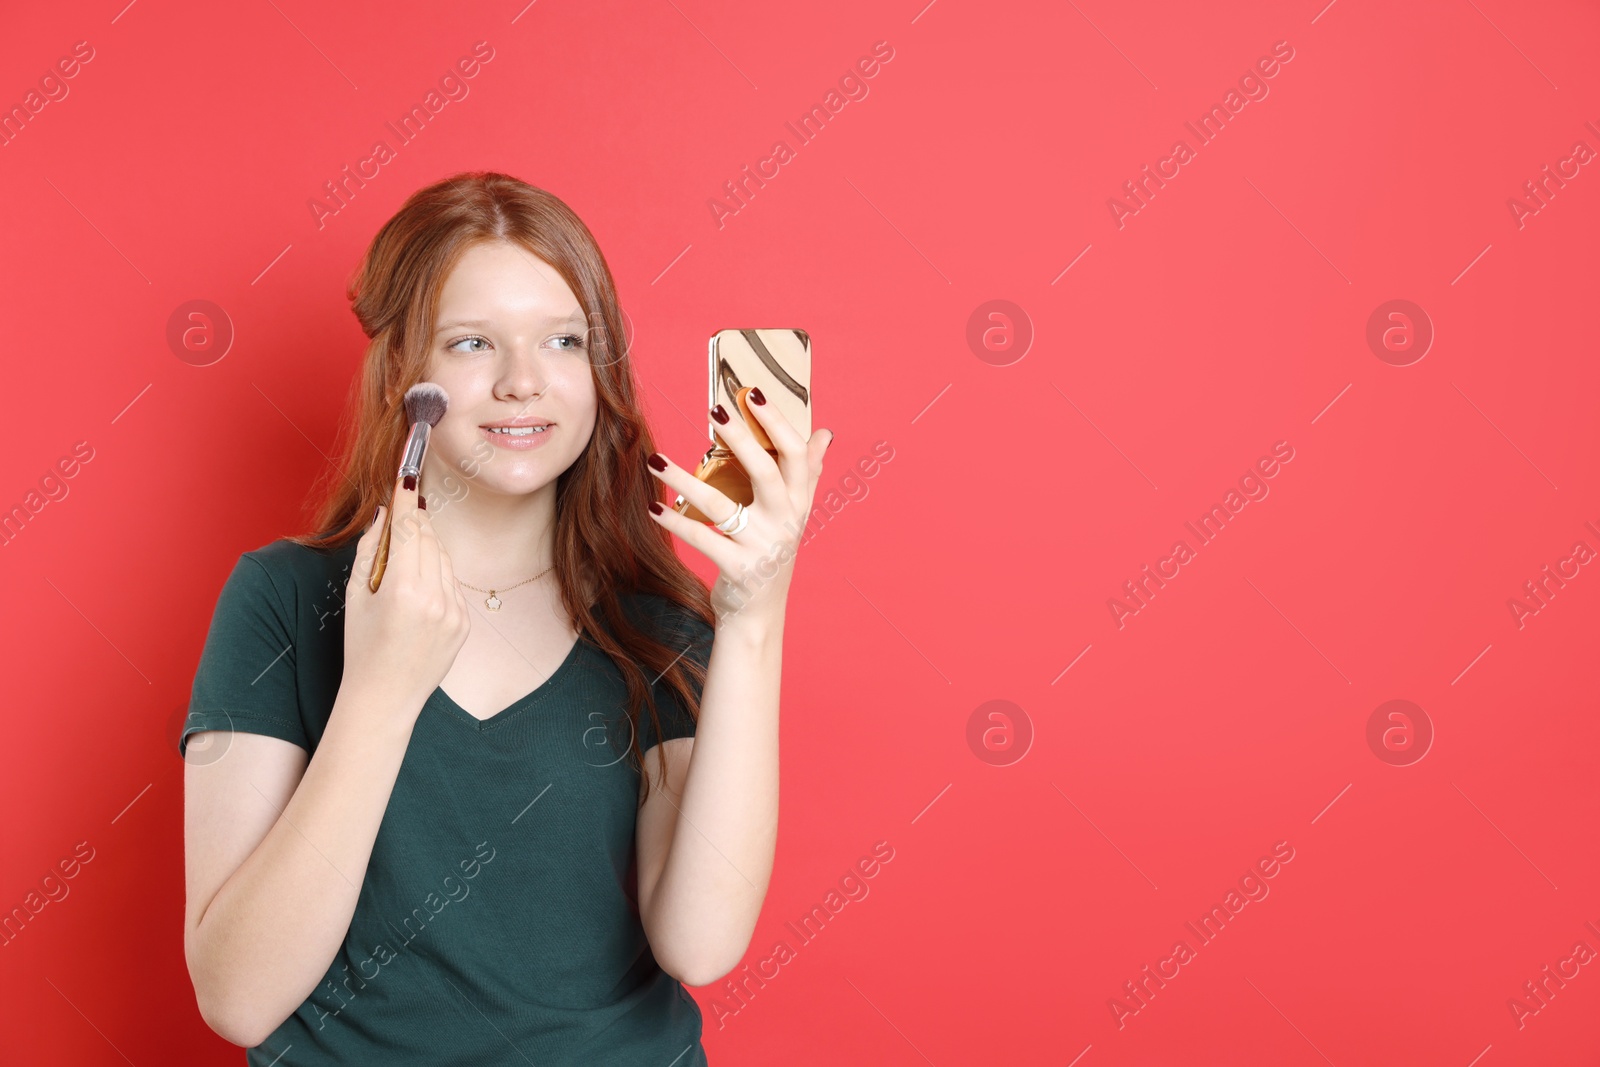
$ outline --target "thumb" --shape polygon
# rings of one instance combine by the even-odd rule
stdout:
[[[810,445],[810,449],[820,463],[833,442],[835,435],[831,429],[828,429],[826,439],[814,438]]]
[[[808,444],[809,467],[815,473],[811,479],[811,486],[814,492],[816,484],[820,477],[826,454],[835,436],[833,431],[829,428],[825,440],[820,433],[814,434]]]

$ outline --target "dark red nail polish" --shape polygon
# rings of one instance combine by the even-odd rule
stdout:
[[[653,501],[648,505],[652,513],[659,515],[664,513],[664,507],[659,501]]]
[[[757,405],[766,405],[766,399],[758,387],[753,387],[748,395],[748,399],[753,403]]]
[[[420,510],[427,510],[427,505],[425,496],[419,495],[418,500],[418,506]]]
[[[414,475],[406,475],[403,481],[403,488],[408,491],[414,491],[417,487],[417,477]]]
[[[721,404],[717,404],[711,411],[712,417],[720,424],[727,424],[729,421],[729,415]]]
[[[658,471],[666,471],[668,467],[668,463],[664,457],[659,453],[653,453],[648,459],[649,465]]]

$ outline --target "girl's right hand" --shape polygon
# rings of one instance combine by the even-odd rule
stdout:
[[[417,507],[417,489],[407,490],[398,478],[392,496],[394,511],[387,562],[377,594],[370,591],[370,577],[385,519],[384,508],[359,541],[346,592],[344,680],[385,693],[419,713],[427,698],[447,674],[471,630],[470,607],[455,582],[449,558],[433,530],[428,512]]]

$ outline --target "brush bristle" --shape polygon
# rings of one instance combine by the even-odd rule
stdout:
[[[447,410],[449,402],[447,394],[443,388],[431,382],[420,382],[409,388],[404,395],[404,403],[409,424],[425,422],[431,427],[436,426]]]

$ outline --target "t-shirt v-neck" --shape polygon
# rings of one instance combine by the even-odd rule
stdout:
[[[419,713],[376,838],[350,927],[321,984],[246,1060],[257,1067],[421,1063],[475,1067],[492,1063],[704,1065],[701,1012],[681,984],[659,968],[639,921],[636,899],[635,834],[640,774],[627,758],[630,727],[623,674],[584,632],[549,679],[509,706],[481,721],[436,687]],[[315,753],[327,724],[343,673],[343,597],[356,544],[324,551],[281,540],[241,555],[220,593],[196,674],[180,748],[201,729],[231,730],[277,736]],[[709,661],[713,629],[659,597],[630,595],[623,602],[629,614],[705,667]],[[695,724],[659,680],[653,686],[662,739],[694,735]],[[659,739],[641,708],[639,750],[646,753]]]
[[[554,671],[540,685],[499,711],[481,719],[465,709],[440,686],[435,688],[428,699],[435,702],[447,713],[480,729],[492,729],[508,718],[519,714],[528,707],[537,703],[542,691],[552,686],[559,688],[563,673],[579,659],[585,640],[584,635],[580,633],[567,655]]]

